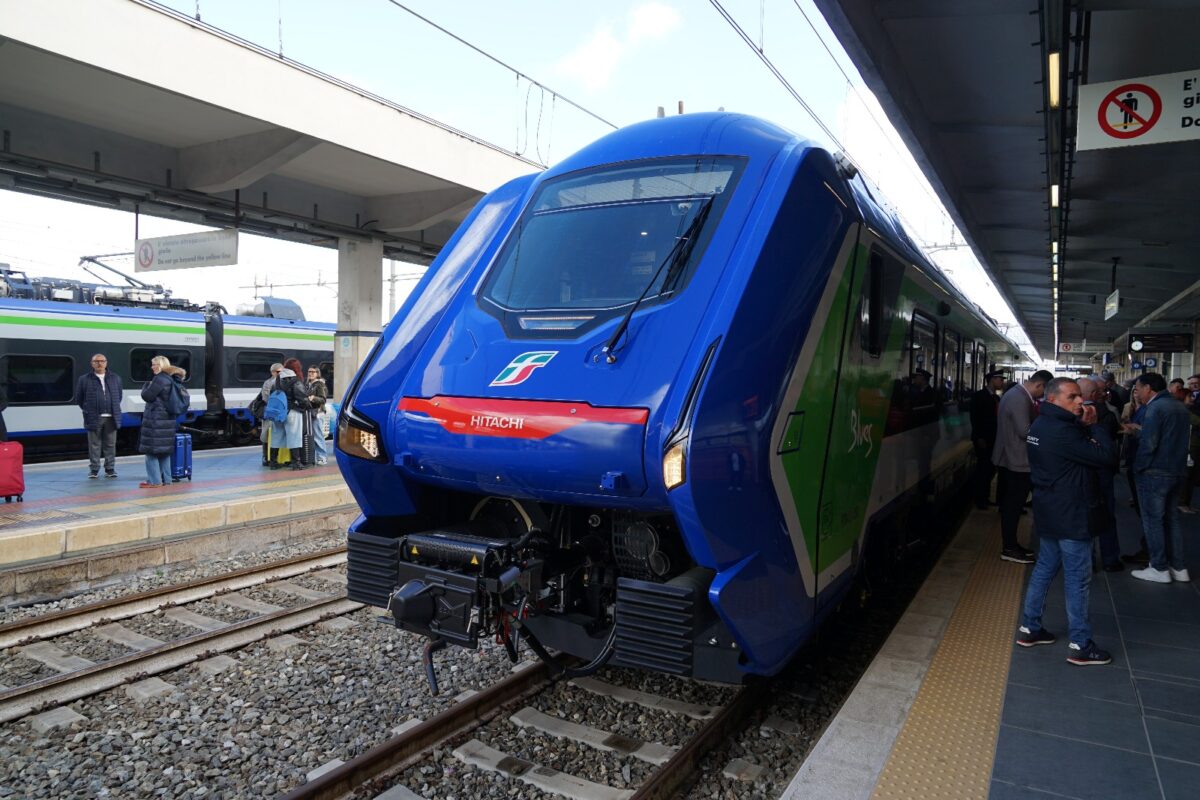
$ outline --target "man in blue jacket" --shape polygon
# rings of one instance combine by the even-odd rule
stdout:
[[[1138,437],[1137,449],[1133,467],[1138,493],[1143,527],[1150,559],[1149,567],[1131,572],[1132,577],[1152,582],[1190,581],[1190,576],[1185,566],[1181,524],[1176,502],[1187,473],[1187,461],[1190,436],[1190,417],[1186,406],[1168,392],[1165,379],[1157,373],[1146,373],[1136,378],[1134,392],[1139,402],[1145,405],[1145,415],[1139,430],[1134,424],[1126,427]]]
[[[1046,385],[1045,402],[1029,430],[1027,444],[1033,495],[1034,523],[1040,538],[1039,551],[1027,590],[1017,644],[1024,647],[1055,643],[1056,637],[1042,627],[1042,614],[1049,585],[1062,568],[1070,639],[1067,661],[1078,666],[1110,664],[1111,656],[1092,642],[1089,615],[1089,589],[1091,577],[1092,515],[1102,507],[1103,501],[1098,488],[1098,471],[1110,469],[1117,455],[1114,439],[1098,424],[1095,406],[1085,406],[1078,382],[1067,378],[1055,378]]]
[[[89,478],[98,478],[102,458],[107,478],[116,478],[116,438],[121,419],[122,383],[119,376],[107,370],[107,357],[103,354],[95,354],[91,360],[92,371],[79,377],[72,402],[81,408],[87,433],[89,460]]]

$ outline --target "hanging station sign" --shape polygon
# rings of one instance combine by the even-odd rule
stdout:
[[[135,247],[135,271],[140,272],[173,269],[230,265],[238,264],[238,230],[229,229],[136,240]]]
[[[1105,299],[1104,316],[1104,320],[1108,320],[1116,316],[1119,311],[1120,304],[1119,289],[1114,291]]]
[[[1196,70],[1101,83],[1080,85],[1078,93],[1077,151],[1200,139],[1200,69]]]

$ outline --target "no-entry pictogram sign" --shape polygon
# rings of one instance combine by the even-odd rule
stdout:
[[[1099,126],[1103,132],[1117,139],[1132,139],[1143,135],[1150,131],[1160,119],[1163,109],[1161,97],[1155,89],[1143,83],[1126,83],[1108,92],[1100,104],[1097,117]]]
[[[1154,144],[1200,139],[1200,70],[1083,85],[1078,88],[1077,151]]]

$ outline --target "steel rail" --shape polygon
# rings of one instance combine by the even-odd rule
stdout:
[[[369,781],[384,774],[406,768],[417,761],[436,745],[475,728],[497,714],[503,707],[526,698],[540,691],[550,683],[546,664],[539,661],[533,666],[522,669],[463,701],[451,706],[430,719],[393,738],[383,742],[355,758],[281,796],[280,800],[330,800],[343,797],[360,788]]]
[[[770,681],[764,680],[747,684],[695,735],[666,762],[658,767],[641,786],[636,789],[630,800],[666,800],[675,796],[689,782],[695,779],[705,756],[741,729],[748,718],[759,709],[769,697]]]
[[[185,604],[208,598],[220,593],[238,590],[328,567],[336,566],[346,561],[345,546],[246,568],[216,576],[164,587],[0,625],[0,649],[62,635],[84,629],[100,622],[118,620],[154,611],[168,606]]]
[[[47,678],[0,692],[0,723],[10,722],[46,707],[59,705],[119,686],[129,681],[171,670],[217,653],[239,648],[268,637],[298,629],[330,617],[342,615],[363,608],[362,604],[341,598],[333,597],[274,612],[173,641],[64,674]]]

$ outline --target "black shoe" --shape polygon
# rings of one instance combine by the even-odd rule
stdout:
[[[89,479],[98,479],[99,475],[98,472],[90,472],[88,476]]]
[[[1074,643],[1070,644],[1067,661],[1072,664],[1081,666],[1098,665],[1106,665],[1111,663],[1112,659],[1109,653],[1098,648],[1090,639],[1084,646],[1080,647]]]
[[[1031,647],[1056,643],[1056,636],[1044,629],[1040,629],[1035,632],[1031,632],[1029,628],[1021,626],[1016,640],[1016,644],[1023,647]]]
[[[1121,556],[1121,561],[1127,564],[1135,565],[1143,567],[1149,564],[1149,554],[1144,550],[1140,550],[1135,553]]]
[[[1103,570],[1106,572],[1120,572],[1125,570],[1125,566],[1121,561],[1103,565]]]
[[[1006,549],[1002,551],[1001,559],[1015,563],[1026,564],[1031,564],[1035,563],[1036,559],[1032,553],[1022,548],[1016,548],[1014,549]]]
[[[106,472],[105,478],[114,479],[118,478],[118,474],[114,471],[110,471],[112,472]]]

